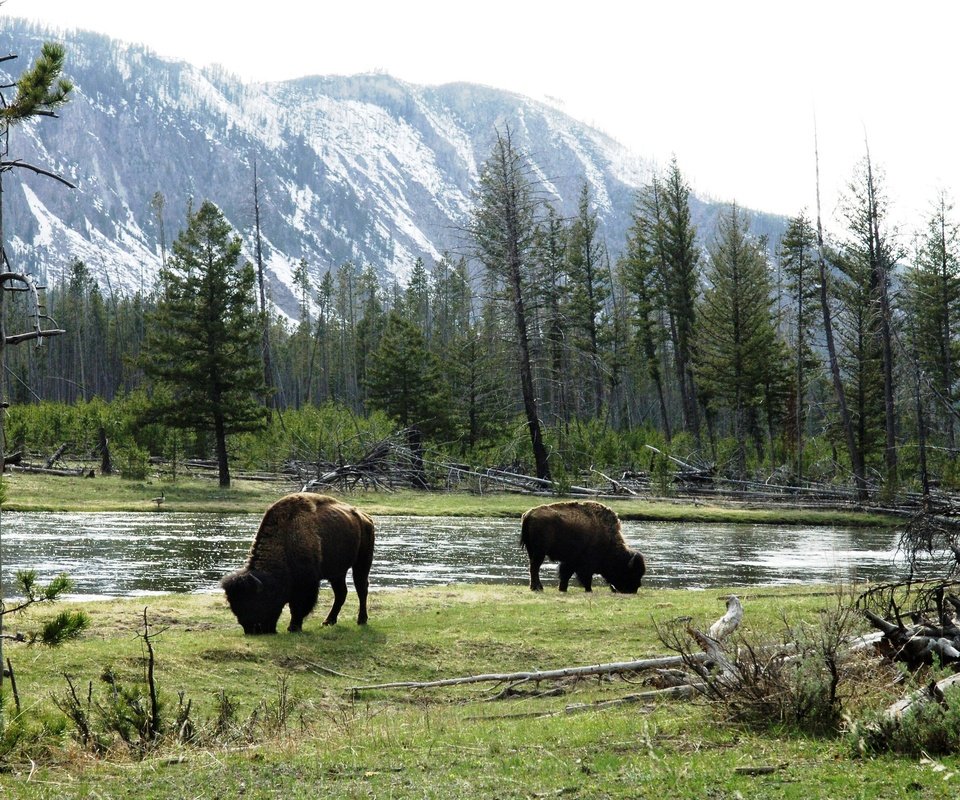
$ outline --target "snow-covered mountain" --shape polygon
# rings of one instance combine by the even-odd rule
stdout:
[[[588,181],[612,254],[621,249],[637,189],[649,179],[653,166],[603,134],[546,105],[515,94],[475,85],[417,86],[378,73],[346,77],[310,77],[278,83],[248,84],[224,72],[158,57],[145,47],[121,43],[97,34],[44,30],[14,18],[0,18],[0,55],[16,53],[19,59],[1,64],[14,77],[33,63],[43,41],[63,41],[67,51],[67,74],[75,84],[74,94],[57,119],[37,119],[11,131],[8,155],[60,173],[78,186],[73,191],[47,178],[16,169],[4,176],[3,229],[13,267],[55,282],[72,261],[82,258],[107,292],[150,288],[160,263],[161,235],[169,246],[184,223],[189,204],[209,199],[217,204],[248,245],[252,244],[254,165],[259,179],[262,237],[272,299],[280,309],[292,314],[296,306],[291,287],[293,266],[303,258],[314,281],[346,261],[373,265],[385,280],[404,279],[418,256],[428,260],[469,250],[463,233],[481,165],[490,153],[496,131],[508,125],[515,140],[529,155],[545,196],[564,214],[573,214],[583,180]],[[716,209],[699,203],[696,212],[706,223]],[[163,196],[162,213],[154,198]]]

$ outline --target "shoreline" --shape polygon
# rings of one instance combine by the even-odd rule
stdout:
[[[129,481],[114,477],[83,478],[20,473],[4,475],[4,512],[95,513],[225,513],[261,515],[275,500],[299,488],[291,485],[238,480],[227,490],[202,479],[186,479],[173,483],[159,480]],[[901,518],[879,510],[838,508],[803,508],[786,500],[782,503],[760,505],[729,500],[708,502],[667,497],[605,497],[599,500],[614,509],[623,521],[843,526],[854,527],[894,527],[903,523]],[[463,492],[402,490],[394,492],[330,493],[372,515],[502,518],[515,519],[534,506],[571,498],[567,497],[501,493],[480,495]]]

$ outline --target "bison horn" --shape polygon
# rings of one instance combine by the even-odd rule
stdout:
[[[259,592],[263,590],[263,583],[256,575],[252,573],[248,573],[250,578],[255,582],[257,587],[257,591]]]

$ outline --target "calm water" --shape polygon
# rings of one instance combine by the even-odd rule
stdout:
[[[6,513],[1,516],[4,586],[19,569],[34,569],[43,583],[64,571],[73,579],[76,596],[129,596],[165,592],[219,592],[218,579],[243,564],[260,519],[255,515],[159,513]],[[649,566],[645,586],[700,588],[736,585],[817,583],[854,579],[886,580],[902,575],[902,563],[896,557],[896,533],[887,530],[757,525],[718,525],[624,522],[624,534],[630,545],[643,550]],[[519,521],[469,518],[375,517],[377,540],[371,587],[377,589],[457,583],[527,583],[526,553],[519,547]],[[540,573],[546,584],[556,584],[556,566],[547,562]]]

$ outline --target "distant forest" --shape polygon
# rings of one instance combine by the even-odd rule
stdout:
[[[843,205],[845,231],[824,241],[817,215],[797,214],[777,243],[750,235],[747,214],[731,204],[712,231],[696,231],[691,223],[689,186],[676,161],[636,194],[633,226],[624,242],[605,242],[586,180],[576,216],[563,219],[549,206],[508,131],[501,131],[483,170],[468,233],[470,256],[415,262],[408,285],[383,287],[371,265],[344,263],[313,285],[306,263],[298,270],[299,320],[263,313],[257,282],[248,284],[256,363],[263,369],[250,391],[266,413],[255,424],[228,432],[230,457],[254,469],[295,457],[335,463],[362,456],[365,446],[396,431],[412,431],[433,464],[500,465],[564,485],[589,469],[670,473],[688,464],[720,476],[798,486],[832,483],[866,497],[956,485],[956,397],[960,377],[958,228],[944,195],[908,249],[889,226],[884,186],[867,158],[858,166]],[[176,415],[150,414],[158,393],[177,391],[166,376],[151,375],[157,336],[170,321],[171,284],[196,269],[183,260],[188,218],[155,287],[129,297],[104,290],[81,261],[63,281],[46,289],[46,312],[67,332],[38,349],[19,347],[6,350],[7,448],[48,449],[70,438],[75,448],[94,447],[104,428],[136,474],[149,456],[209,457],[214,439],[199,426],[178,426]]]

